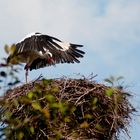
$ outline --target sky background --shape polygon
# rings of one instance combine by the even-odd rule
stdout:
[[[72,64],[56,65],[56,67],[51,67],[45,68],[30,72],[30,80],[34,79],[41,74],[48,78],[60,77],[63,75],[74,76],[74,73],[80,73],[86,76],[90,75],[91,73],[99,75],[94,79],[99,82],[103,82],[103,80],[111,75],[116,76],[124,76],[124,85],[128,85],[127,91],[131,91],[134,96],[133,101],[132,101],[136,108],[140,109],[140,92],[140,74],[139,76],[140,68],[140,4],[140,0],[11,0],[1,0],[0,3],[0,58],[5,57],[6,55],[3,48],[5,44],[9,44],[16,43],[22,39],[23,37],[32,32],[39,32],[53,36],[57,37],[61,40],[84,45],[83,49],[86,53],[80,64]],[[140,136],[140,117],[134,117],[134,120],[131,125],[130,131],[130,135],[132,140],[139,140]],[[20,78],[25,82],[24,72],[22,70]],[[124,139],[122,136],[122,140]]]

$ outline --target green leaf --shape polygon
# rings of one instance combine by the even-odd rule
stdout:
[[[31,104],[34,109],[37,110],[41,110],[41,107],[39,103],[35,102],[34,102]]]
[[[84,118],[88,119],[92,119],[94,117],[90,114],[85,114]]]
[[[28,98],[31,99],[32,99],[32,98],[34,95],[34,93],[30,91],[27,95]]]
[[[57,87],[55,87],[51,89],[51,92],[54,93],[58,93],[59,92],[59,88]]]
[[[51,79],[49,80],[43,79],[42,81],[43,85],[51,85],[52,84],[52,80]]]
[[[45,96],[48,101],[50,102],[54,102],[55,101],[55,97],[53,95],[49,94]]]
[[[66,122],[71,122],[70,118],[69,117],[65,117],[64,120]]]
[[[14,98],[13,101],[15,107],[16,105],[16,108],[19,104],[18,99]]]
[[[23,132],[19,132],[17,136],[18,138],[18,140],[22,140],[24,136],[24,133]]]
[[[53,103],[51,106],[51,107],[56,108],[60,108],[60,104],[58,103]]]
[[[4,115],[6,118],[6,119],[10,119],[12,115],[13,114],[9,111],[6,111]]]
[[[97,96],[96,98],[95,96],[92,102],[94,106],[95,104],[96,106],[96,104],[98,100]]]
[[[100,124],[96,124],[95,127],[96,129],[102,132],[105,130]]]
[[[106,90],[105,93],[108,97],[109,95],[109,97],[113,95],[113,89],[110,88]]]
[[[34,127],[32,125],[30,128],[30,131],[33,135],[34,133]]]

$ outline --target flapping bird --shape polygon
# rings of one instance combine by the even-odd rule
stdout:
[[[26,63],[25,68],[24,68],[26,71],[25,75],[26,79],[26,84],[27,82],[28,70],[30,70],[42,68],[46,66],[49,66],[54,65],[58,63],[74,63],[74,62],[78,63],[81,62],[77,59],[84,56],[85,52],[77,48],[82,47],[84,46],[82,45],[67,43],[62,41],[57,38],[47,35],[39,33],[32,33],[28,35],[26,37],[16,44],[15,45],[14,51],[11,53],[7,59],[7,64],[13,64]]]

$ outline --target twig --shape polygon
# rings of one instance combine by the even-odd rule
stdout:
[[[84,94],[79,97],[75,103],[75,106],[79,101],[80,99],[94,90],[96,88],[93,88],[89,90]]]

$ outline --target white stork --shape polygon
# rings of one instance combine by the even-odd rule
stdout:
[[[47,66],[54,65],[58,63],[74,63],[74,62],[78,63],[81,62],[77,59],[83,56],[85,52],[82,51],[78,49],[78,47],[82,47],[83,45],[74,44],[62,42],[62,41],[54,37],[39,33],[33,33],[27,36],[15,45],[15,48],[12,54],[11,53],[7,59],[7,64],[11,64],[26,63],[25,68],[24,68],[26,71],[25,75],[26,79],[26,84],[27,82],[28,70],[38,69]]]

